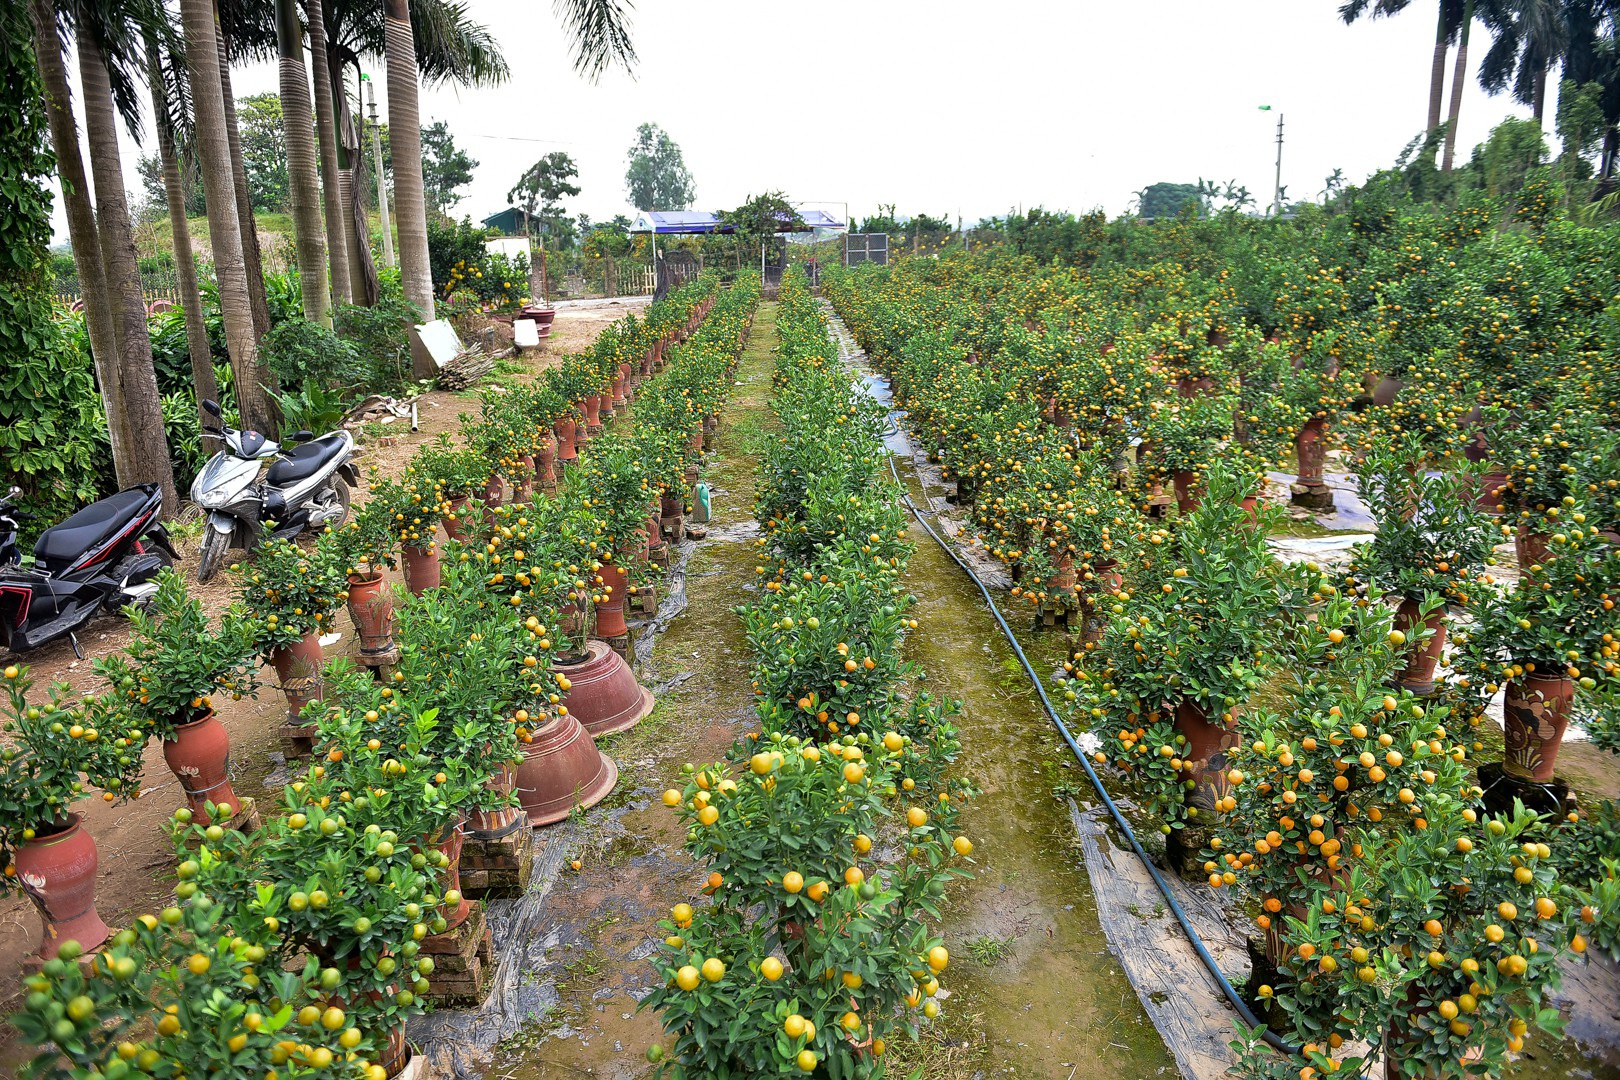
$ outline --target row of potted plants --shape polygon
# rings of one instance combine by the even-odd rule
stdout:
[[[973,789],[944,775],[957,750],[951,702],[899,695],[900,683],[920,674],[900,656],[903,634],[918,627],[901,580],[910,554],[898,490],[887,477],[881,439],[884,415],[841,366],[802,272],[789,272],[779,291],[774,410],[781,429],[761,457],[756,515],[766,529],[759,549],[760,596],[740,609],[754,655],[757,724],[720,763],[683,767],[681,782],[663,795],[687,832],[687,850],[708,872],[706,904],[676,904],[653,962],[661,983],[642,1004],[660,1010],[671,1047],[655,1044],[648,1056],[674,1075],[725,1077],[800,1074],[835,1077],[881,1076],[888,1039],[938,1014],[948,954],[929,921],[938,918],[945,887],[973,846],[954,832],[959,810]]]
[[[584,624],[565,630],[561,611],[611,591],[597,572],[627,521],[646,529],[648,496],[637,478],[629,508],[603,499],[602,478],[640,475],[630,447],[607,447],[559,500],[466,513],[465,499],[505,462],[443,442],[422,453],[399,482],[374,482],[374,497],[345,529],[322,536],[311,550],[284,542],[264,544],[251,565],[238,566],[239,599],[213,629],[176,574],[164,576],[150,613],[135,613],[134,645],[99,669],[113,687],[107,698],[36,706],[26,703],[26,671],[6,671],[18,722],[70,714],[73,745],[117,752],[69,761],[71,777],[33,785],[65,804],[86,780],[104,787],[110,798],[135,788],[144,739],[159,733],[191,805],[176,815],[180,908],[117,936],[112,956],[65,996],[57,982],[31,993],[23,1032],[44,1049],[40,1062],[134,1062],[181,1068],[216,1053],[201,1028],[219,1033],[227,1063],[257,1075],[265,1054],[293,1075],[326,1065],[391,1076],[405,1064],[403,1021],[421,1008],[433,962],[421,954],[424,938],[454,932],[470,911],[457,887],[456,864],[464,828],[500,829],[511,819],[515,770],[529,744],[560,725],[585,735],[565,703],[571,685],[551,661],[584,646]],[[286,788],[279,812],[250,834],[228,827],[239,805],[228,783],[224,732],[208,711],[210,693],[253,693],[257,653],[301,658],[277,675],[318,756],[305,774]],[[207,925],[239,961],[215,982],[164,969],[173,927],[197,922],[194,911],[207,911]],[[346,597],[362,632],[362,654],[382,642],[394,663],[387,683],[343,661],[323,671],[318,638]],[[156,1040],[113,1043],[103,1036],[145,1032],[152,1003],[137,992],[155,979],[187,984],[216,1010],[171,1032],[160,1018]],[[281,1028],[305,1023],[306,1007],[267,1011],[251,990],[261,970],[295,970],[302,962],[306,977],[284,996],[304,995],[319,1012],[313,1033]],[[433,558],[434,573],[396,613],[379,576],[401,550]],[[567,754],[539,762],[564,815],[581,794],[567,776]],[[745,286],[729,299],[723,335],[734,342],[755,294]],[[688,333],[712,303],[712,282],[678,300]],[[94,949],[107,931],[64,920],[50,946],[78,955],[81,943],[56,944],[71,930]],[[449,541],[442,570],[434,530],[441,519],[465,539]],[[127,738],[98,717],[111,710],[130,724]],[[21,761],[4,776],[24,787],[29,778]],[[607,762],[583,737],[592,765]],[[205,977],[200,959],[185,970]]]
[[[1281,284],[1273,311],[1301,306],[1270,325],[1223,317],[1222,287],[1198,299],[1197,276],[1163,264],[1082,278],[989,255],[828,274],[825,287],[903,399],[923,441],[955,479],[983,543],[1012,569],[1014,592],[1041,604],[1070,602],[1088,615],[1087,638],[1070,663],[1064,695],[1075,719],[1102,739],[1100,754],[1163,821],[1172,851],[1219,887],[1240,887],[1260,935],[1251,990],[1310,1060],[1283,1061],[1244,1039],[1244,1067],[1256,1076],[1367,1068],[1366,1043],[1408,1075],[1496,1075],[1531,1024],[1551,1021],[1544,1004],[1559,952],[1612,947],[1620,912],[1615,849],[1583,866],[1555,855],[1589,831],[1578,818],[1561,833],[1508,799],[1480,798],[1490,768],[1474,771],[1486,701],[1508,684],[1506,774],[1545,785],[1572,696],[1601,740],[1614,727],[1616,555],[1603,507],[1614,491],[1603,426],[1541,414],[1485,412],[1491,427],[1459,426],[1473,394],[1411,368],[1399,395],[1354,415],[1347,372],[1368,361],[1346,319],[1344,275],[1312,266],[1303,285]],[[1293,445],[1303,481],[1330,416],[1357,434],[1357,484],[1378,528],[1343,579],[1273,561],[1264,540],[1281,522],[1251,502],[1260,468]],[[1487,485],[1524,532],[1544,538],[1517,586],[1494,580],[1488,562],[1504,531],[1475,506]],[[1523,446],[1514,484],[1457,471],[1447,458],[1483,429],[1493,450]],[[1448,678],[1438,676],[1450,604],[1462,611]],[[1169,480],[1181,513],[1156,523],[1151,516]],[[1603,391],[1588,365],[1578,397]],[[1554,372],[1537,368],[1535,386],[1558,385]],[[1492,385],[1505,394],[1507,361]]]

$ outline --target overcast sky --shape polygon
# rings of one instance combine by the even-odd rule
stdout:
[[[972,220],[1030,206],[1119,214],[1131,208],[1133,192],[1155,181],[1238,180],[1265,206],[1272,196],[1277,115],[1286,117],[1282,178],[1290,198],[1316,197],[1334,167],[1356,182],[1388,163],[1424,125],[1434,26],[1431,3],[1417,3],[1397,17],[1343,26],[1334,0],[1167,0],[968,3],[951,0],[828,0],[806,5],[768,0],[638,0],[631,26],[640,60],[632,76],[615,69],[594,86],[573,75],[558,25],[544,0],[467,0],[468,9],[503,43],[514,75],[493,89],[424,88],[423,121],[442,119],[480,165],[455,214],[479,219],[507,206],[506,192],[527,165],[551,150],[567,151],[579,165],[582,194],[567,207],[598,220],[630,210],[624,191],[625,154],[639,122],[657,122],[679,143],[696,181],[697,209],[731,208],[764,189],[780,189],[802,205],[861,217],[892,201],[902,215],[920,211]],[[1478,88],[1475,73],[1489,36],[1477,23],[1461,116],[1460,159],[1504,116],[1528,111]],[[234,72],[237,96],[277,89],[276,68],[266,63]],[[139,190],[132,143],[123,160],[133,198]],[[372,59],[380,106],[386,112],[382,64]]]

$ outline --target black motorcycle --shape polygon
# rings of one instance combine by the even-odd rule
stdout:
[[[126,604],[145,602],[156,590],[156,575],[178,557],[159,516],[163,502],[160,487],[149,484],[130,488],[86,506],[62,522],[45,530],[35,543],[33,564],[24,567],[18,543],[19,522],[33,517],[13,505],[20,491],[16,487],[0,498],[0,646],[17,653],[29,651],[65,635],[71,638],[75,654],[83,659],[75,633],[100,612],[119,612]]]

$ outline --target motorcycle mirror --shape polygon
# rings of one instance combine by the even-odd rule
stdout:
[[[10,499],[14,499],[21,495],[22,492],[20,487],[14,485],[9,487],[6,498]]]
[[[203,399],[200,406],[208,413],[217,418],[222,418],[222,409],[218,403],[210,399]]]
[[[299,442],[307,441],[313,439],[314,435],[312,431],[306,429],[295,432],[291,437],[292,441]]]

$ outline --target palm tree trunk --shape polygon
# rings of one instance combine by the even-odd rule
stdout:
[[[357,220],[355,212],[356,200],[355,184],[356,166],[359,153],[356,111],[348,108],[343,82],[343,64],[334,69],[333,85],[341,96],[337,101],[339,148],[339,186],[342,218],[348,261],[348,272],[353,303],[370,306],[375,300],[368,287],[369,238],[361,220]],[[355,135],[354,144],[350,140],[351,134]]]
[[[1533,100],[1532,105],[1533,117],[1539,126],[1543,126],[1547,92],[1548,65],[1544,64],[1535,70],[1533,86]]]
[[[434,319],[433,285],[428,251],[421,153],[418,95],[418,72],[407,0],[386,0],[386,45],[390,131],[394,165],[395,206],[402,285],[406,299],[421,310],[424,321]]]
[[[171,513],[179,506],[153,362],[146,309],[123,178],[117,128],[118,122],[104,57],[94,34],[81,22],[77,37],[81,86],[96,199],[97,220],[106,290],[112,309],[124,410],[129,438],[130,472],[136,483],[156,483],[162,488],[165,511]]]
[[[229,69],[229,38],[219,25],[216,5],[216,52],[226,128],[230,150],[236,211],[239,219],[242,244],[242,254],[256,334],[261,337],[270,329],[270,318],[255,218],[244,163],[237,112]]]
[[[101,261],[99,237],[84,166],[60,38],[57,34],[55,12],[49,0],[32,0],[31,12],[34,29],[36,62],[41,76],[51,137],[63,193],[71,247],[79,280],[81,297],[96,377],[108,426],[115,475],[120,488],[135,484],[116,333]]]
[[[379,300],[379,284],[370,246],[369,220],[363,199],[365,168],[363,137],[363,111],[364,83],[357,63],[355,67],[357,78],[355,108],[352,114],[355,144],[350,157],[348,205],[350,227],[351,285],[358,303],[373,307]]]
[[[295,0],[276,0],[281,100],[287,152],[290,203],[299,268],[303,312],[307,320],[330,327],[332,322],[326,282],[325,255],[319,185],[317,178],[314,124],[306,72],[303,62],[303,33]]]
[[[1448,29],[1445,10],[1446,6],[1445,0],[1440,0],[1438,5],[1439,11],[1431,74],[1426,133],[1432,134],[1439,124],[1442,106],[1446,63],[1448,48]]]
[[[208,210],[208,219],[227,347],[231,360],[241,426],[273,434],[275,425],[264,386],[267,377],[258,355],[258,341],[243,259],[241,220],[238,215],[218,51],[213,0],[180,0],[193,102],[195,131]]]
[[[169,107],[156,48],[149,44],[148,49],[151,91],[172,237],[172,244],[181,301],[185,317],[187,342],[200,429],[213,423],[201,406],[203,400],[219,400],[218,387],[200,294],[186,211],[186,201],[174,133],[169,121]],[[202,436],[205,444],[212,436]]]
[[[1447,129],[1444,146],[1442,170],[1449,173],[1452,169],[1458,133],[1457,129],[1463,90],[1467,80],[1467,66],[1469,35],[1474,13],[1474,0],[1466,0],[1458,38]]]
[[[337,156],[333,96],[322,0],[306,0],[306,8],[314,89],[314,105],[319,146],[325,228],[334,303],[352,303],[352,291],[348,270],[347,242],[342,227],[342,208]]]

